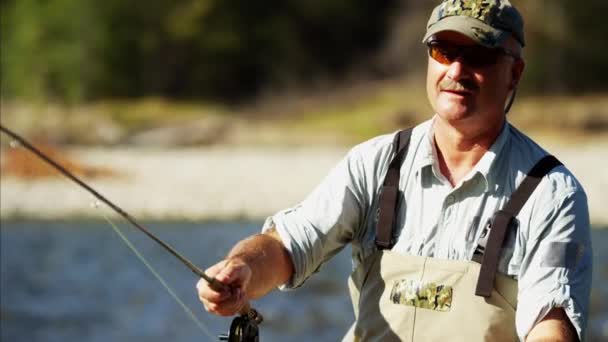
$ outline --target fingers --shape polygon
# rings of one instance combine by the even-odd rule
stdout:
[[[227,284],[233,287],[244,287],[246,286],[250,276],[248,267],[240,262],[231,261],[227,261],[218,273],[213,277],[217,280],[223,284]]]
[[[198,292],[199,298],[202,301],[216,302],[220,302],[230,297],[231,296],[231,292],[229,288],[223,288],[219,291],[212,288],[205,280],[201,278],[198,282],[196,286]]]
[[[231,316],[239,312],[246,302],[246,288],[252,273],[246,264],[236,261],[222,261],[205,271],[206,274],[214,278],[220,283],[224,285],[222,288],[212,287],[203,279],[199,280],[196,286],[199,298],[207,311],[222,316]]]
[[[204,306],[207,311],[214,314],[222,316],[233,316],[239,313],[246,302],[244,292],[239,289],[235,289],[231,295],[227,298],[221,301],[216,302],[208,301],[203,301]]]

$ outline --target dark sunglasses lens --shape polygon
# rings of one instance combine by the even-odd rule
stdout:
[[[430,56],[438,62],[445,65],[452,63],[456,59],[458,52],[445,46],[441,46],[438,44],[429,44],[429,52]]]
[[[463,59],[466,64],[475,67],[482,67],[495,64],[499,56],[499,52],[495,50],[490,49],[481,47],[471,47],[464,50],[462,54]]]

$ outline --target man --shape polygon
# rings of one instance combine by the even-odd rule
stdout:
[[[221,315],[233,315],[247,300],[261,297],[277,286],[284,288],[298,287],[327,260],[348,243],[352,243],[354,270],[350,283],[357,320],[345,338],[349,341],[439,341],[511,341],[517,339],[529,341],[572,341],[584,339],[591,280],[591,247],[587,202],[584,190],[571,173],[531,140],[508,123],[506,116],[524,69],[521,53],[524,45],[523,22],[519,13],[507,0],[446,0],[434,9],[423,42],[428,45],[427,95],[435,114],[432,119],[413,128],[409,136],[402,133],[380,136],[355,147],[301,204],[276,214],[265,222],[264,232],[239,242],[225,259],[207,270],[208,274],[233,289],[216,292],[203,281],[197,284],[199,297],[208,311]],[[393,183],[398,192],[389,188]]]

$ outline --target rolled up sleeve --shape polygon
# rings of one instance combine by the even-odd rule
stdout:
[[[275,226],[292,259],[294,266],[294,275],[287,284],[282,285],[280,289],[284,290],[301,286],[310,275],[316,272],[323,263],[342,249],[352,239],[365,211],[366,201],[362,183],[365,178],[365,172],[359,150],[355,147],[344,159],[340,161],[304,201],[292,208],[281,211],[266,220],[263,230]]]
[[[542,210],[543,214],[536,217],[530,224],[534,229],[530,234],[523,263],[519,276],[518,306],[516,316],[516,326],[519,337],[522,342],[531,330],[554,307],[563,308],[577,332],[580,340],[584,340],[589,308],[592,272],[592,254],[589,218],[586,196],[582,188],[577,188],[555,197]]]

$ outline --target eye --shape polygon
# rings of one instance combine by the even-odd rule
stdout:
[[[449,60],[454,60],[459,54],[459,52],[457,48],[451,47],[443,46],[445,47],[440,47],[441,53],[446,56]]]

